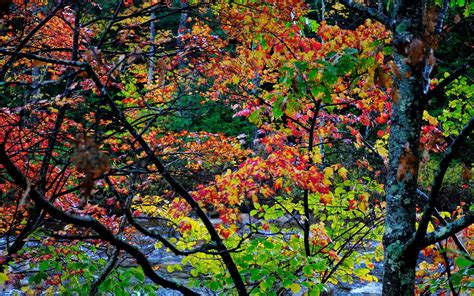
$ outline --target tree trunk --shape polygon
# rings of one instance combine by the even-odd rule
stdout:
[[[149,66],[147,78],[147,82],[150,84],[153,80],[154,69],[155,59],[155,45],[154,45],[156,34],[156,30],[155,21],[150,22],[150,41],[149,62]],[[156,17],[155,9],[154,8],[151,12],[151,13],[150,17],[153,21]]]
[[[399,0],[394,2],[390,10],[398,24],[405,23],[406,29],[392,27],[394,49],[393,60],[399,71],[394,71],[394,90],[392,94],[392,114],[390,130],[389,151],[389,162],[386,189],[386,209],[385,228],[383,240],[384,250],[384,267],[383,292],[384,296],[414,295],[415,279],[415,271],[419,249],[415,247],[406,247],[413,244],[406,244],[416,232],[417,181],[418,177],[420,133],[424,104],[422,68],[423,61],[413,57],[415,52],[414,47],[420,52],[419,39],[423,34],[423,6],[422,1],[407,1]]]
[[[184,47],[183,37],[188,31],[187,27],[186,27],[188,15],[187,8],[188,10],[189,5],[187,1],[182,1],[181,6],[182,11],[181,12],[177,35],[177,47],[178,51],[177,53],[179,57],[178,62],[178,66],[180,69],[184,67],[186,65],[185,64],[180,53],[183,51]]]
[[[420,72],[413,69],[405,63],[401,55],[395,54],[394,59],[402,74],[395,81],[395,86],[400,95],[395,95],[392,112],[392,119],[389,146],[389,168],[386,191],[387,195],[385,230],[383,242],[385,250],[385,258],[383,295],[414,295],[415,269],[418,250],[407,249],[404,244],[412,237],[416,230],[416,185],[418,176],[420,128],[422,116],[422,86]]]

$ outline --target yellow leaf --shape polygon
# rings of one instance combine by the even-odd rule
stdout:
[[[238,84],[240,80],[238,76],[236,75],[235,74],[232,78],[232,83],[234,84]]]
[[[430,222],[427,228],[427,231],[430,232],[434,231],[435,230],[433,224],[431,223]]]
[[[333,184],[332,183],[331,181],[327,179],[323,179],[322,182],[325,186],[329,186]]]
[[[57,113],[60,111],[56,108],[52,107],[48,107],[50,112]]]
[[[47,288],[44,293],[47,296],[51,296],[55,295],[54,287],[52,286],[51,286]]]
[[[322,164],[322,155],[317,151],[315,151],[312,156],[312,159],[315,164]]]
[[[297,294],[301,289],[301,286],[300,285],[296,283],[292,283],[290,286],[290,288],[293,294]]]
[[[358,207],[361,211],[366,212],[366,211],[368,207],[368,201],[366,199],[362,200],[359,204]]]
[[[347,177],[348,170],[347,169],[342,167],[342,169],[341,167],[338,171],[339,176],[344,179],[348,178]]]
[[[451,218],[451,214],[448,212],[442,212],[440,213],[441,217],[446,218]]]
[[[231,193],[227,198],[230,205],[233,205],[238,204],[239,200],[239,196],[237,192],[229,192]]]
[[[23,287],[22,286],[21,290],[24,294],[25,292],[25,295],[34,295],[35,293],[36,292],[29,287],[27,286]]]
[[[375,144],[375,148],[379,155],[385,158],[389,157],[388,156],[388,150],[386,149],[386,145],[385,141],[381,140],[377,140]]]
[[[329,178],[333,176],[334,172],[334,171],[331,167],[327,167],[324,169],[324,173],[327,179],[328,178]]]
[[[0,273],[0,286],[3,286],[5,282],[9,279],[8,275],[5,273]]]
[[[258,203],[258,196],[256,194],[252,194],[251,198],[253,203],[255,204]]]
[[[423,113],[423,120],[428,121],[430,125],[437,126],[439,122],[438,121],[435,117],[431,116],[426,110]]]

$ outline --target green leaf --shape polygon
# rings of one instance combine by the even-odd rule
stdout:
[[[328,64],[326,67],[326,68],[323,73],[323,81],[324,81],[330,85],[332,85],[336,82],[338,78],[336,74],[336,69],[332,64]]]
[[[393,53],[393,48],[389,46],[386,46],[385,48],[384,46],[383,53],[386,56],[392,55]]]
[[[307,70],[308,68],[308,63],[306,62],[300,61],[296,61],[295,63],[294,61],[295,68],[300,71],[303,72]]]
[[[337,196],[341,196],[347,192],[341,187],[337,187],[335,190],[335,195]]]
[[[303,267],[303,271],[304,275],[308,276],[312,276],[313,275],[313,271],[311,266],[308,265]]]
[[[262,281],[259,286],[260,286],[260,290],[264,292],[269,288],[272,286],[268,284],[266,280],[264,281]]]
[[[268,45],[265,39],[263,38],[262,38],[260,43],[263,49],[266,50],[268,47]]]
[[[200,272],[196,269],[192,269],[190,272],[193,277],[197,277],[199,273]]]
[[[35,284],[39,284],[40,283],[44,280],[48,278],[47,277],[46,273],[42,272],[40,272],[36,273],[31,279],[31,282]]]
[[[274,249],[275,246],[272,242],[268,241],[264,241],[263,244],[265,247],[265,248],[270,249]]]
[[[284,113],[282,109],[281,108],[281,101],[278,100],[274,102],[272,111],[274,119],[278,119],[282,117]]]
[[[358,268],[354,270],[354,274],[360,277],[362,277],[370,273],[370,270],[366,268]]]
[[[355,60],[353,56],[351,55],[343,55],[345,56],[341,57],[336,65],[336,71],[337,75],[342,76],[347,74],[351,72],[354,68],[355,64]]]
[[[290,288],[291,284],[292,286],[292,281],[289,279],[285,278],[282,282],[282,286],[287,289]]]
[[[314,33],[317,33],[318,29],[320,25],[317,21],[306,18],[306,20],[309,20],[309,25],[311,29]]]
[[[456,265],[460,268],[464,269],[470,267],[474,265],[474,262],[464,257],[460,257],[456,259]]]
[[[50,266],[50,262],[48,261],[42,261],[39,265],[39,270],[42,272],[46,271]]]
[[[322,260],[313,264],[314,269],[318,272],[324,271],[326,269],[326,265],[324,261]]]
[[[370,47],[377,47],[382,44],[382,40],[376,40],[370,43]]]
[[[213,291],[217,291],[220,287],[220,283],[218,281],[214,281],[210,283],[209,288]]]
[[[308,80],[311,81],[315,80],[316,76],[317,78],[318,70],[314,69],[313,69],[309,71],[308,76]]]
[[[261,290],[265,291],[272,287],[274,282],[275,282],[275,277],[271,276],[262,281],[260,285],[261,289]]]
[[[451,280],[454,285],[454,286],[458,286],[461,282],[462,277],[459,274],[455,273],[456,274],[452,274],[451,279]]]
[[[251,269],[250,272],[250,276],[251,274],[250,279],[252,281],[256,281],[260,279],[260,271],[257,269]]]
[[[135,277],[136,277],[138,281],[143,282],[145,280],[145,276],[141,268],[137,268],[135,273]]]
[[[324,284],[319,283],[319,284],[314,285],[312,289],[312,291],[316,292],[318,296],[319,294],[320,293],[325,290],[325,288]],[[312,295],[311,293],[310,295]]]
[[[325,103],[331,103],[332,99],[330,94],[326,87],[323,86],[323,85],[319,85],[317,86],[313,86],[311,90],[311,94],[315,97],[317,97],[319,93],[323,93],[322,101]]]
[[[255,123],[253,124],[259,125],[260,121],[260,111],[261,110],[257,109],[252,112],[252,113],[248,118],[248,119],[250,123]]]

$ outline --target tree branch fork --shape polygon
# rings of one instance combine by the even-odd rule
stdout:
[[[79,68],[87,74],[105,99],[117,119],[122,123],[125,128],[135,139],[143,149],[149,158],[164,178],[179,195],[183,197],[186,201],[196,213],[199,218],[203,223],[211,236],[213,247],[221,258],[233,280],[237,291],[240,296],[248,295],[244,282],[233,259],[230,254],[232,250],[228,250],[208,216],[190,194],[166,169],[161,161],[143,138],[128,121],[124,113],[118,107],[115,103],[112,97],[98,75],[89,63],[65,60],[47,58],[42,56],[26,53],[9,51],[0,48],[0,54],[12,55],[18,58],[23,58]],[[73,216],[58,209],[48,201],[43,198],[37,191],[32,189],[29,196],[50,214],[63,221],[77,225],[91,227],[113,245],[122,250],[132,250],[130,254],[138,252],[142,255],[135,254],[141,259],[148,262],[145,256],[137,249],[130,245],[124,246],[122,241],[114,237],[112,233],[99,222],[90,218],[85,218]],[[26,179],[10,160],[4,150],[3,144],[0,144],[0,163],[4,163],[7,170],[16,183],[25,189],[27,185]],[[143,267],[145,274],[162,286],[177,290],[182,289],[187,289],[189,293],[195,293],[185,287],[181,286],[178,287],[176,283],[160,278],[151,268],[144,263]],[[149,268],[148,272],[145,268]]]
[[[114,234],[97,220],[89,216],[79,216],[67,213],[56,207],[42,196],[31,184],[27,179],[11,161],[6,152],[3,142],[0,146],[0,164],[3,165],[9,175],[13,180],[13,182],[22,188],[27,193],[30,198],[50,215],[54,218],[74,225],[91,228],[99,234],[100,238],[108,242],[118,249],[126,252],[134,258],[139,266],[141,266],[145,274],[155,283],[164,287],[179,291],[186,295],[199,295],[199,294],[184,286],[175,282],[166,279],[157,274],[144,254],[140,250],[114,235]]]

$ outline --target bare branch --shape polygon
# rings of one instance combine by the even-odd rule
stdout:
[[[357,3],[355,3],[351,0],[341,0],[341,3],[345,5],[347,7],[353,10],[363,14],[368,17],[376,20],[380,22],[390,29],[394,29],[396,25],[396,20],[391,18],[387,16],[377,9],[368,7],[364,5]]]
[[[451,292],[453,296],[457,296],[459,295],[458,293],[454,287],[452,280],[451,267],[451,263],[447,255],[447,247],[444,247],[443,246],[441,242],[438,242],[439,249],[445,263],[445,268],[448,282]],[[447,242],[446,245],[447,246]]]
[[[90,292],[88,294],[92,296],[97,295],[98,289],[100,285],[107,277],[113,270],[117,262],[118,258],[118,256],[120,252],[118,248],[116,248],[113,253],[109,258],[105,267],[102,271],[98,278],[92,283]]]
[[[471,213],[467,215],[433,232],[428,233],[425,238],[419,244],[420,247],[423,248],[448,238],[453,235],[474,223],[474,214]]]
[[[465,247],[456,235],[452,235],[452,237],[451,237],[459,249],[461,251],[468,256],[469,256],[469,252],[467,251]],[[435,207],[433,214],[434,217],[439,221],[442,226],[447,226],[448,222],[444,219],[436,208]],[[428,202],[429,198],[424,192],[419,189],[417,189],[417,193],[423,200],[426,204]]]
[[[439,165],[439,168],[434,178],[434,179],[428,202],[428,206],[423,215],[420,222],[418,229],[413,238],[409,241],[408,245],[411,245],[422,240],[425,237],[428,225],[435,208],[435,204],[438,198],[441,188],[443,181],[444,176],[451,162],[455,156],[459,151],[466,139],[471,136],[472,131],[474,128],[474,117],[472,117],[468,123],[456,138],[447,149],[445,154]]]
[[[172,251],[175,255],[179,255],[184,256],[199,253],[213,248],[213,246],[206,244],[202,246],[192,250],[184,251],[180,250],[160,234],[150,230],[144,227],[135,220],[130,210],[119,194],[108,176],[105,176],[105,180],[113,193],[120,202],[122,207],[122,211],[123,211],[128,222],[140,232],[145,235],[158,240],[166,247]],[[218,255],[218,253],[211,253],[214,255]],[[210,252],[205,252],[208,254]]]
[[[436,87],[429,91],[426,95],[426,101],[430,100],[432,98],[440,96],[443,92],[446,87],[455,80],[465,73],[471,68],[474,61],[474,60],[471,60],[456,70],[452,73],[446,78],[441,81]]]
[[[41,61],[47,63],[63,65],[69,66],[80,67],[84,67],[88,65],[87,63],[57,59],[54,59],[45,57],[38,55],[28,53],[24,53],[6,50],[4,49],[0,49],[0,54],[3,54],[13,56],[17,58],[25,58],[33,60]]]
[[[119,14],[123,4],[123,0],[121,0],[117,5],[115,12],[107,26],[107,27],[103,32],[101,37],[98,42],[96,46],[97,49],[101,48],[101,47],[103,44],[107,35],[111,29],[113,25],[116,21],[116,19],[118,15]]]

